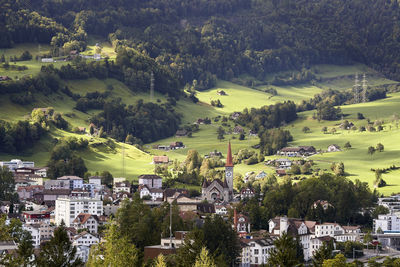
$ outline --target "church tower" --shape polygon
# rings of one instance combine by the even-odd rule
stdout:
[[[229,193],[232,194],[233,194],[233,162],[231,148],[230,140],[228,146],[228,150],[227,157],[225,167],[225,180],[229,188]]]

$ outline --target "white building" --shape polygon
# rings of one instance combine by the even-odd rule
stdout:
[[[22,161],[19,159],[13,159],[10,161],[0,161],[0,167],[4,167],[3,166],[7,167],[10,171],[14,172],[16,169],[21,168],[34,168],[34,162],[26,161]]]
[[[398,233],[400,230],[400,218],[393,214],[388,214],[386,215],[379,215],[378,218],[373,220],[373,232],[376,233],[381,230],[383,233]]]
[[[79,177],[75,176],[63,176],[56,179],[59,181],[64,181],[68,182],[71,190],[76,189],[83,188],[83,179]]]
[[[115,194],[119,192],[126,192],[131,193],[131,184],[129,182],[125,181],[123,182],[118,182],[113,185],[113,193]]]
[[[23,230],[25,230],[29,232],[31,234],[32,238],[32,245],[35,247],[39,247],[41,242],[41,238],[40,225],[38,224],[24,224],[23,226]]]
[[[103,209],[103,204],[102,200],[94,198],[59,198],[56,200],[55,211],[55,223],[59,226],[63,220],[67,227],[70,227],[72,223],[79,214],[84,213],[98,216],[102,215]]]
[[[384,206],[384,207],[388,208],[390,212],[394,213],[396,212],[400,212],[400,194],[396,195],[395,195],[387,197],[378,198],[378,205]]]
[[[226,206],[222,205],[215,205],[215,213],[218,215],[226,215],[228,214],[228,210],[227,210]]]
[[[80,246],[82,245],[87,246],[91,247],[89,246],[99,243],[99,238],[92,234],[85,231],[82,232],[78,234],[73,237],[73,245],[76,246]]]
[[[82,213],[75,218],[71,225],[76,229],[87,229],[90,233],[94,233],[95,235],[98,231],[98,229],[99,221],[97,215],[94,215]]]
[[[263,265],[267,264],[270,254],[274,248],[274,243],[273,245],[274,240],[270,238],[264,238],[262,239],[242,239],[241,241],[242,245],[241,262],[240,266],[244,267],[248,267],[256,265]]]
[[[80,258],[83,263],[84,261],[84,263],[88,261],[89,254],[90,252],[90,248],[89,246],[81,245],[80,246],[76,246],[77,251],[76,252],[76,258]]]
[[[162,187],[162,179],[160,176],[156,175],[143,175],[139,176],[139,186],[142,185],[146,185],[149,189],[154,188],[161,189]]]
[[[139,186],[140,199],[146,196],[150,196],[153,201],[160,199],[163,199],[164,193],[162,189],[154,188],[150,188],[146,185],[142,186]]]

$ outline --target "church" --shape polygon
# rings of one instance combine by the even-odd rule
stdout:
[[[226,162],[225,167],[225,180],[223,181],[219,179],[215,179],[211,181],[205,180],[202,186],[202,199],[210,202],[214,202],[218,200],[225,202],[231,201],[233,197],[233,161],[230,141],[228,145],[228,150]]]

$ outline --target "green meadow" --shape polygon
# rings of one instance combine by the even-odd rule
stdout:
[[[189,149],[195,149],[203,156],[214,150],[221,151],[225,156],[229,139],[234,153],[244,148],[250,149],[258,143],[258,137],[253,137],[240,141],[237,135],[227,133],[222,141],[217,140],[217,128],[222,126],[221,121],[215,122],[214,118],[218,116],[227,116],[235,111],[241,111],[246,108],[255,108],[289,100],[297,102],[308,99],[328,88],[343,90],[351,88],[354,82],[354,74],[366,73],[369,85],[374,86],[396,83],[383,77],[371,69],[360,64],[346,66],[318,65],[311,67],[318,77],[318,83],[292,86],[275,86],[265,85],[251,88],[220,80],[214,88],[196,93],[200,101],[196,104],[183,97],[177,102],[176,111],[182,115],[182,125],[191,124],[200,118],[211,117],[212,124],[199,126],[199,131],[193,133],[192,137],[172,137],[145,145],[142,151],[133,146],[116,142],[111,145],[104,139],[53,129],[35,146],[18,155],[0,154],[1,159],[21,158],[35,161],[37,166],[44,166],[49,159],[49,153],[53,145],[53,139],[73,136],[90,140],[89,150],[81,153],[90,172],[108,170],[116,177],[124,176],[135,181],[140,174],[154,172],[154,166],[151,162],[154,155],[167,155],[173,160],[183,161]],[[329,171],[332,162],[344,162],[347,175],[352,180],[358,179],[368,182],[372,188],[375,175],[370,168],[386,168],[392,165],[399,166],[400,146],[397,141],[400,136],[400,131],[395,123],[391,121],[392,115],[400,113],[400,93],[395,93],[382,100],[372,102],[341,107],[346,119],[352,122],[358,127],[367,125],[367,120],[357,120],[357,112],[363,113],[365,117],[373,121],[381,118],[385,121],[384,130],[380,132],[363,132],[342,130],[338,127],[341,121],[317,121],[312,119],[314,111],[310,111],[299,113],[299,119],[286,126],[295,138],[291,145],[312,145],[323,151],[331,144],[337,144],[342,147],[348,141],[353,145],[351,149],[333,153],[323,153],[310,157],[315,163],[314,168]],[[75,101],[61,92],[52,95],[35,94],[35,103],[24,106],[13,104],[7,95],[0,98],[0,119],[12,122],[27,118],[34,107],[54,107],[56,111],[62,113],[71,126],[70,129],[77,126],[88,127],[90,117],[99,112],[98,110],[91,110],[86,113],[75,110]],[[112,90],[110,98],[118,98],[127,105],[133,104],[140,99],[161,103],[166,102],[166,96],[156,93],[151,100],[149,92],[134,93],[124,84],[114,79],[101,80],[92,78],[85,80],[71,80],[62,82],[73,92],[83,95],[89,92]],[[19,62],[15,65],[25,65],[29,69],[24,71],[13,71],[0,68],[0,75],[7,75],[13,78],[37,74],[44,63],[34,60]],[[388,185],[377,190],[384,194],[389,194],[400,191],[400,170],[382,174]],[[99,42],[102,47],[102,55],[115,59],[115,53],[112,45],[98,38],[92,38],[84,54],[89,55],[95,53],[95,44]],[[39,53],[38,44],[23,44],[11,49],[0,50],[7,57],[21,54],[28,49],[34,57]],[[262,170],[272,174],[275,170],[260,163],[253,165],[238,164],[234,171],[242,175],[251,171],[258,172]],[[170,151],[160,151],[152,148],[158,144],[167,145],[176,141],[182,141],[187,148]],[[367,153],[367,147],[382,143],[385,147],[384,152],[377,152],[372,156]],[[224,104],[222,108],[212,107],[209,102],[219,99]],[[229,125],[223,127],[227,132],[236,126],[234,121],[228,120]],[[274,96],[264,91],[273,87],[278,93]],[[41,45],[41,53],[50,51],[50,46]],[[304,133],[302,130],[305,125],[311,129],[311,133]],[[59,67],[67,62],[54,62],[55,66]],[[328,127],[328,133],[324,134],[321,130],[324,126]],[[228,95],[224,96],[217,95],[221,89]],[[329,133],[332,128],[337,129],[335,134]]]

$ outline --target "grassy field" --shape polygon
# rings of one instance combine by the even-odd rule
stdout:
[[[400,93],[389,95],[389,98],[373,102],[362,104],[342,106],[343,112],[348,115],[346,119],[352,122],[358,127],[367,125],[367,120],[357,120],[357,113],[359,112],[372,121],[379,119],[385,120],[384,130],[380,132],[362,132],[350,130],[341,130],[338,126],[342,121],[336,121],[330,122],[326,121],[320,122],[312,119],[312,111],[300,113],[300,118],[295,122],[287,127],[295,138],[291,145],[314,145],[317,149],[326,150],[330,144],[336,144],[342,147],[348,140],[351,144],[353,148],[339,152],[318,154],[309,158],[316,162],[316,167],[328,170],[332,162],[343,162],[350,179],[359,179],[363,181],[367,181],[372,188],[375,175],[370,169],[373,168],[386,168],[392,165],[400,166],[400,162],[398,157],[400,154],[400,146],[396,139],[400,136],[400,131],[396,125],[391,119],[393,114],[399,114],[400,110]],[[400,172],[394,171],[387,174],[383,174],[383,178],[389,185],[378,190],[382,193],[387,194],[395,192],[400,192],[400,180],[396,177]],[[367,153],[367,149],[370,145],[375,147],[377,143],[382,143],[385,147],[385,152],[377,152],[372,156]],[[325,126],[328,127],[328,133],[333,127],[338,131],[334,134],[330,133],[324,134],[321,129]],[[311,133],[304,133],[302,130],[304,126],[310,127]]]
[[[235,111],[241,111],[245,108],[259,107],[287,100],[298,102],[310,98],[328,88],[343,90],[351,88],[356,73],[366,73],[369,84],[373,86],[393,83],[362,64],[347,66],[319,65],[312,67],[320,81],[314,85],[307,84],[295,86],[260,86],[254,89],[223,81],[218,81],[217,87],[197,94],[200,102],[195,104],[188,99],[182,98],[177,102],[176,111],[182,114],[182,124],[191,124],[199,118],[209,117],[213,122],[209,125],[200,125],[200,130],[191,137],[176,138],[170,137],[144,146],[149,153],[143,152],[132,146],[116,142],[114,147],[107,146],[104,139],[95,138],[54,129],[34,147],[18,155],[0,154],[0,159],[20,158],[35,161],[37,166],[44,166],[48,160],[53,138],[73,136],[90,139],[89,150],[81,153],[90,172],[109,170],[115,177],[124,176],[133,181],[141,174],[153,172],[155,166],[151,164],[153,155],[167,155],[172,159],[184,160],[189,149],[196,149],[202,156],[214,150],[221,151],[225,156],[228,140],[231,140],[234,153],[243,148],[249,148],[258,143],[258,138],[252,138],[240,141],[237,135],[225,135],[224,141],[218,141],[216,132],[221,123],[212,119],[218,116],[226,116]],[[343,145],[348,141],[352,144],[352,149],[340,152],[319,154],[312,157],[316,164],[315,168],[328,170],[332,162],[343,161],[349,178],[366,181],[372,186],[375,176],[370,168],[385,168],[391,165],[400,165],[397,158],[400,153],[400,146],[397,141],[400,131],[390,120],[391,115],[400,113],[400,93],[390,95],[385,99],[373,102],[342,107],[346,119],[353,122],[357,126],[366,126],[366,120],[357,120],[357,112],[363,113],[369,120],[385,119],[385,129],[378,133],[351,131],[343,131],[338,128],[340,121],[328,122],[319,122],[311,119],[314,111],[300,113],[298,120],[287,126],[294,137],[293,145],[313,145],[318,149],[325,150],[329,144]],[[100,111],[80,112],[74,109],[75,101],[61,93],[46,96],[39,94],[35,95],[36,102],[31,105],[21,106],[11,103],[8,96],[0,97],[0,120],[15,121],[26,118],[34,107],[54,107],[56,111],[62,113],[72,127],[79,126],[87,127],[90,117]],[[64,81],[71,91],[83,95],[87,92],[112,90],[112,98],[120,98],[126,105],[133,104],[139,99],[161,103],[166,101],[166,97],[156,93],[152,100],[149,93],[134,93],[122,83],[114,79],[100,80],[99,79]],[[19,72],[0,69],[0,75],[7,75],[13,78],[38,74],[43,63],[34,61],[17,62],[17,65],[27,65],[29,70]],[[400,191],[399,170],[383,174],[383,178],[389,185],[378,190],[385,194]],[[98,38],[91,38],[86,54],[93,54],[96,43],[101,43],[103,56],[115,57],[114,49],[110,44]],[[23,44],[11,49],[0,50],[7,57],[21,54],[24,50],[29,50],[35,57],[38,52],[37,44]],[[250,171],[258,172],[262,170],[272,174],[273,169],[260,163],[255,165],[238,164],[234,171],[243,175]],[[152,149],[155,144],[169,144],[175,141],[181,141],[186,145],[185,149],[164,152]],[[367,155],[367,146],[376,146],[377,142],[384,144],[386,151],[372,155]],[[336,134],[323,134],[320,129],[324,126],[337,128]],[[212,107],[209,101],[219,99],[225,107],[221,108]],[[263,91],[271,87],[277,90],[278,95],[274,96]],[[303,126],[309,126],[311,133],[302,133]],[[224,90],[228,96],[220,96],[216,93],[220,90]],[[41,51],[48,51],[50,46],[42,46]],[[230,125],[226,130],[235,126],[234,122],[228,121]],[[66,62],[55,62],[57,68]]]

